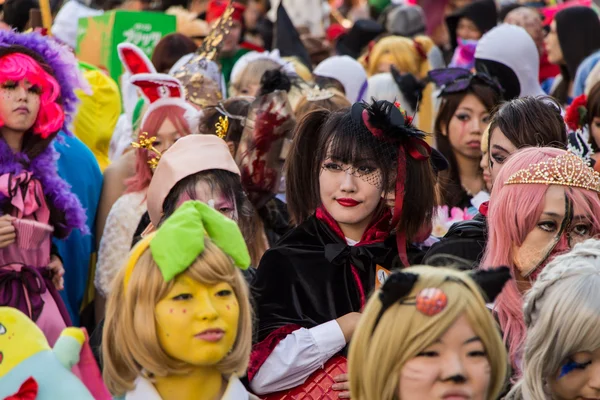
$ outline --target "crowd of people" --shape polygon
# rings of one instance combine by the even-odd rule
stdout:
[[[448,399],[571,400],[600,399],[600,5],[588,1],[430,0],[3,0],[0,27],[0,399],[251,400],[298,399],[411,400]],[[164,36],[149,55],[133,43],[114,43],[123,70],[116,81],[106,67],[79,60],[77,21],[123,11],[174,15],[178,31]]]

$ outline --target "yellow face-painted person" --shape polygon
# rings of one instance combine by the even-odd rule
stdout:
[[[246,284],[240,269],[248,268],[250,259],[243,237],[236,224],[205,204],[197,201],[187,201],[155,232],[144,238],[132,251],[128,260],[117,276],[109,299],[103,340],[104,380],[113,395],[158,400],[185,399],[254,399],[239,381],[238,376],[244,375],[248,363],[251,346],[251,312]]]

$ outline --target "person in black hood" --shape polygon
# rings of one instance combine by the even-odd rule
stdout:
[[[471,40],[478,40],[488,31],[495,27],[497,23],[497,10],[494,0],[477,0],[459,10],[446,18],[446,23],[449,32],[452,49],[456,48],[458,44],[458,39]]]
[[[600,48],[600,21],[595,11],[588,7],[577,7],[565,8],[556,14],[550,26],[544,42],[548,54],[548,58],[551,63],[560,65],[561,74],[555,81],[550,92],[563,105],[570,104],[573,92],[572,83],[580,63],[588,56]]]

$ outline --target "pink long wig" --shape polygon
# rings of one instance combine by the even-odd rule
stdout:
[[[33,58],[21,53],[12,53],[0,58],[1,84],[10,81],[18,82],[27,79],[31,85],[39,86],[41,90],[40,99],[40,108],[35,122],[33,126],[33,133],[44,139],[57,132],[62,128],[65,117],[62,106],[58,102],[60,95],[60,87],[56,79],[42,68]],[[4,125],[4,121],[0,120],[0,127]]]
[[[545,194],[549,186],[542,184],[524,184],[508,185],[504,184],[512,174],[533,164],[550,160],[567,152],[563,150],[546,147],[530,147],[519,151],[510,157],[499,173],[492,191],[488,215],[489,236],[486,251],[481,267],[485,268],[506,265],[511,268],[513,279],[506,284],[501,294],[497,297],[494,309],[502,328],[505,342],[508,346],[510,358],[518,377],[521,373],[519,362],[526,333],[522,310],[523,304],[522,294],[518,290],[514,274],[515,265],[513,249],[522,245],[528,233],[534,229],[543,211]],[[593,234],[600,233],[600,221],[596,215],[600,212],[600,200],[597,193],[587,190],[568,186],[565,191],[567,198],[585,214],[590,218]]]
[[[168,104],[155,109],[150,112],[140,129],[140,135],[147,132],[147,137],[151,138],[156,136],[162,125],[168,119],[183,136],[190,134],[193,130],[188,121],[184,116],[187,110],[179,106]],[[125,193],[138,192],[147,189],[152,178],[152,171],[148,163],[149,155],[147,150],[143,149],[136,149],[136,170],[135,175],[126,181],[127,188]]]

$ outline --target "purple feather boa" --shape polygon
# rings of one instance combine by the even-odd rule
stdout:
[[[19,45],[27,48],[39,54],[53,71],[53,75],[60,86],[61,92],[62,105],[65,112],[65,119],[62,130],[69,136],[73,136],[68,127],[71,123],[72,117],[77,110],[78,99],[75,93],[75,89],[90,89],[78,68],[78,63],[75,57],[66,46],[62,45],[55,41],[36,33],[20,34],[14,31],[2,30],[0,33],[0,46],[9,47],[12,45]]]
[[[55,236],[62,238],[67,237],[73,229],[80,229],[84,234],[88,234],[89,230],[86,224],[86,214],[77,196],[70,191],[70,186],[58,175],[57,164],[58,154],[51,143],[35,159],[31,160],[23,153],[14,153],[3,139],[0,139],[0,175],[11,173],[16,174],[24,170],[31,172],[40,182],[47,202],[65,218],[57,221],[56,215],[51,217],[55,230]],[[79,70],[77,60],[67,47],[37,33],[20,34],[13,31],[0,31],[0,46],[7,47],[18,45],[25,47],[41,56],[52,70],[52,74],[60,85],[62,106],[65,113],[65,118],[62,131],[69,136],[73,136],[69,129],[71,122],[79,101],[75,93],[76,88],[89,91],[89,86]],[[5,207],[9,200],[6,196],[0,195],[0,207]]]
[[[0,175],[10,173],[17,174],[24,170],[31,172],[34,177],[40,181],[47,202],[64,215],[64,221],[54,221],[55,236],[59,238],[67,237],[73,229],[80,229],[83,234],[89,234],[89,230],[86,224],[86,214],[77,196],[70,191],[70,186],[58,175],[57,168],[58,153],[54,149],[52,143],[38,156],[31,162],[24,153],[14,153],[3,139],[0,139]],[[9,198],[0,194],[0,207],[6,206]]]

